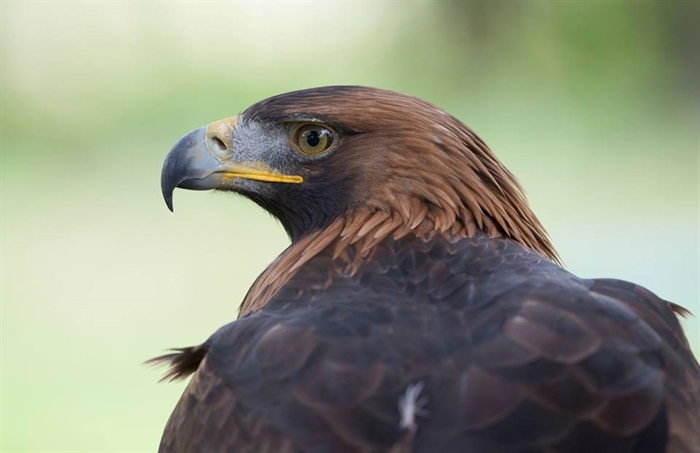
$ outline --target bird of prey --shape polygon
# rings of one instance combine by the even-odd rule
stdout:
[[[167,423],[160,445],[160,452],[348,453],[391,453],[696,453],[700,452],[700,370],[677,317],[686,311],[633,283],[612,279],[581,279],[563,268],[541,223],[529,207],[518,182],[472,130],[440,108],[410,96],[373,88],[343,86],[316,88],[279,95],[257,103],[238,116],[211,123],[184,136],[167,155],[162,172],[162,192],[171,210],[174,188],[232,191],[244,195],[280,220],[292,243],[256,280],[242,303],[239,317],[217,331],[201,345],[178,350],[154,361],[170,363],[169,379],[192,378]]]

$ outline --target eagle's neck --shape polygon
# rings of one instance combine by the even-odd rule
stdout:
[[[442,235],[450,241],[457,241],[461,238],[471,238],[480,233],[486,233],[490,238],[503,237],[502,232],[495,223],[488,220],[479,226],[473,216],[447,212],[443,209],[434,209],[427,205],[416,204],[412,207],[408,201],[404,212],[397,210],[383,210],[366,206],[352,211],[335,219],[323,229],[314,231],[296,240],[270,264],[254,283],[241,306],[241,316],[261,309],[293,277],[311,260],[321,255],[336,262],[340,261],[345,273],[352,275],[371,257],[379,244],[388,239],[398,239],[412,234],[426,242],[431,240],[437,235]]]

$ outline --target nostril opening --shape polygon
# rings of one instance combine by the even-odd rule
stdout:
[[[210,138],[211,142],[216,151],[224,151],[227,149],[225,144],[222,140],[215,136],[214,136]]]

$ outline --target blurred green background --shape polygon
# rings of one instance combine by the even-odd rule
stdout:
[[[287,91],[328,84],[363,84],[406,92],[436,103],[472,126],[521,180],[569,269],[584,277],[608,276],[632,280],[700,314],[699,281],[700,9],[697,2],[349,2],[345,3],[13,2],[1,2],[2,215],[2,452],[154,452],[165,422],[185,384],[156,384],[163,371],[141,365],[167,347],[196,345],[237,314],[237,307],[254,278],[288,244],[283,230],[268,214],[238,196],[177,191],[174,216],[164,207],[159,188],[160,165],[178,137],[196,127],[239,112],[258,99]],[[700,350],[700,322],[695,317],[684,322],[696,352]]]

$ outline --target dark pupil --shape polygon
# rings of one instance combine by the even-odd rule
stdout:
[[[308,131],[304,134],[305,136],[306,142],[310,147],[314,147],[318,146],[321,140],[321,138],[320,134],[316,131],[311,130],[313,131]]]

